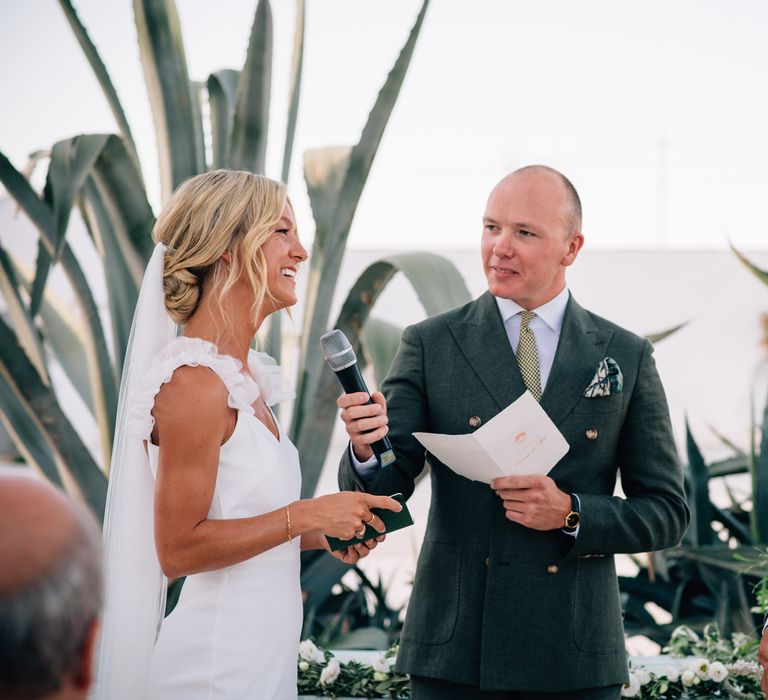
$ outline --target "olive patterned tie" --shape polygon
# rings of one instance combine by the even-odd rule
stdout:
[[[516,354],[517,360],[525,385],[538,402],[541,398],[541,385],[538,355],[535,336],[529,325],[536,314],[529,311],[520,311],[521,319],[520,338]]]

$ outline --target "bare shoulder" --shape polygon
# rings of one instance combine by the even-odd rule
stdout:
[[[175,370],[170,381],[162,385],[156,397],[152,413],[157,425],[164,427],[170,427],[182,424],[187,431],[199,426],[204,427],[208,430],[226,426],[231,410],[228,405],[228,393],[226,387],[217,374],[205,366],[192,366],[184,365]]]

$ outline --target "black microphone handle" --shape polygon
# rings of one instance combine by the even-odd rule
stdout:
[[[336,375],[343,388],[346,393],[352,393],[363,392],[371,395],[359,370],[357,363],[340,370],[335,370]],[[371,447],[381,467],[387,466],[395,461],[395,455],[389,438],[386,435],[384,438],[371,444]],[[370,397],[366,404],[372,404]]]

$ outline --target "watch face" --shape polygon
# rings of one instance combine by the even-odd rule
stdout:
[[[570,528],[574,528],[578,526],[580,521],[580,517],[578,513],[574,512],[570,512],[566,518],[566,527]]]

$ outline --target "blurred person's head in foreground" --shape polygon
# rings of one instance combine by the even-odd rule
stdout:
[[[15,470],[0,471],[0,698],[85,698],[92,680],[91,662],[102,601],[102,561],[100,532],[93,518],[61,492],[46,482]]]

